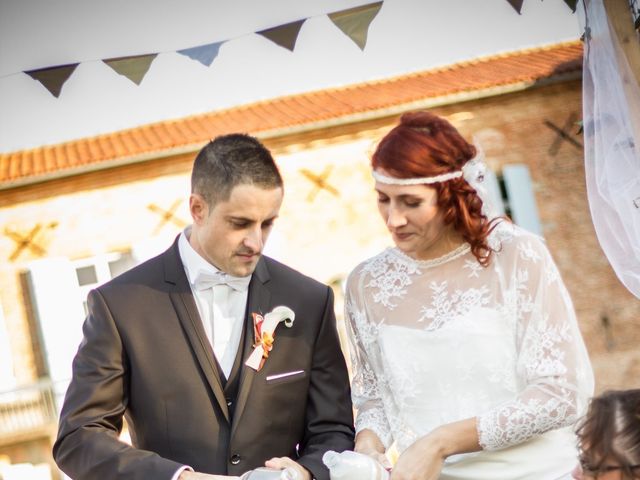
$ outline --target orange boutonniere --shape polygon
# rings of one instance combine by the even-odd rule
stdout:
[[[277,306],[270,312],[263,316],[257,313],[252,313],[254,328],[254,350],[245,363],[248,366],[257,371],[261,369],[273,348],[274,340],[274,333],[276,328],[279,323],[284,321],[286,327],[290,328],[293,324],[295,316],[294,312],[288,307],[282,306]]]

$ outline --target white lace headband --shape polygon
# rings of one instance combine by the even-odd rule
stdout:
[[[431,184],[448,181],[462,176],[465,180],[471,184],[475,184],[483,181],[486,168],[484,161],[484,153],[480,147],[476,143],[476,155],[465,163],[460,170],[455,171],[435,176],[427,177],[402,178],[390,177],[375,171],[372,172],[373,178],[380,183],[392,185],[408,185]]]
[[[439,175],[431,177],[397,178],[384,175],[374,170],[372,174],[375,180],[380,183],[395,185],[407,185],[430,184],[447,181],[452,179],[461,177],[463,174],[462,170]]]

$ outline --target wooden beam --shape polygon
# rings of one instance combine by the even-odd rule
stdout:
[[[617,40],[634,77],[633,80],[636,85],[640,85],[640,41],[637,33],[634,27],[634,22],[629,4],[627,0],[604,0],[604,6],[608,17],[609,25]],[[625,81],[631,81],[632,79],[625,79]]]
[[[634,21],[628,0],[604,0],[604,6],[612,35],[621,47],[617,51],[617,62],[628,107],[632,130],[640,133],[640,102],[638,98],[638,90],[640,86],[640,39],[634,27]],[[625,67],[624,63],[628,64],[629,70]]]

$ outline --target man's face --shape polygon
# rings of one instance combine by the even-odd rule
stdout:
[[[234,276],[247,276],[254,271],[274,221],[277,218],[283,197],[283,188],[266,189],[249,184],[240,184],[233,188],[227,201],[219,201],[211,209],[199,194],[192,194],[190,198],[190,209],[193,220],[190,243],[199,254],[218,269]]]

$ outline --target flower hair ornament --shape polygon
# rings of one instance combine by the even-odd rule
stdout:
[[[483,181],[486,171],[486,165],[484,162],[484,153],[480,146],[476,143],[476,155],[465,163],[460,170],[454,171],[439,175],[428,177],[406,178],[397,178],[384,175],[374,170],[372,173],[374,179],[380,183],[392,185],[410,185],[431,184],[443,182],[462,177],[473,187],[477,189],[477,185]]]
[[[279,323],[284,322],[286,327],[290,328],[293,324],[295,318],[295,314],[291,308],[284,306],[279,306],[263,316],[257,313],[252,313],[254,328],[254,350],[244,364],[257,371],[260,371],[273,348],[276,327]]]
[[[495,207],[501,205],[499,197],[492,196],[490,189],[492,187],[484,183],[485,178],[487,175],[487,167],[484,161],[485,156],[483,150],[477,141],[473,141],[476,148],[476,155],[465,163],[460,170],[430,177],[408,178],[399,178],[387,176],[375,171],[372,172],[374,179],[380,183],[392,185],[409,185],[432,184],[440,182],[445,182],[457,178],[463,177],[467,182],[476,192],[483,204],[482,209],[483,214],[490,218],[494,218],[505,213]]]

